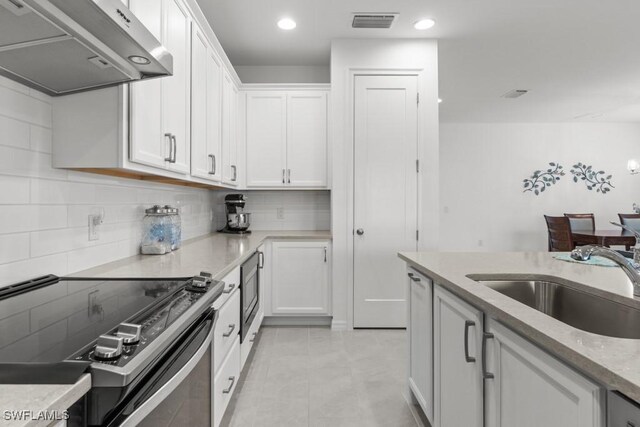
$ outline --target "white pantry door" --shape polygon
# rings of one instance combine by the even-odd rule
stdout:
[[[417,247],[417,172],[416,168],[417,152],[418,107],[417,76],[355,76],[354,141],[354,328],[399,328],[406,327],[407,308],[404,282],[405,266],[397,256],[398,251],[415,251]]]

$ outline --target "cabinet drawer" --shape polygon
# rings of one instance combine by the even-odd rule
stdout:
[[[213,342],[214,348],[214,372],[218,372],[218,370],[229,351],[239,333],[240,327],[240,293],[237,289],[232,292],[230,297],[220,310],[218,319],[215,326]]]
[[[214,427],[218,427],[224,415],[224,413],[230,401],[240,376],[240,337],[236,335],[236,338],[229,353],[223,363],[219,371],[214,377],[213,394]]]
[[[241,368],[242,370],[247,359],[252,348],[261,324],[262,318],[256,317],[253,322],[244,340],[241,345]]]
[[[225,283],[225,285],[223,292],[214,303],[213,307],[218,310],[223,306],[232,294],[234,290],[239,289],[240,279],[240,267],[236,267],[221,280]]]

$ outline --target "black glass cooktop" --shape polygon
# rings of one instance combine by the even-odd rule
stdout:
[[[121,323],[130,321],[151,307],[163,303],[186,285],[188,279],[80,279],[49,276],[33,285],[31,281],[25,286],[16,285],[0,289],[0,363],[25,362],[57,362],[66,359],[95,340],[98,336],[111,330]]]

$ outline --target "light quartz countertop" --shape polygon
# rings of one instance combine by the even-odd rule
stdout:
[[[180,249],[169,254],[161,255],[137,255],[79,272],[72,275],[78,277],[120,278],[153,277],[161,278],[174,277],[192,277],[202,271],[210,272],[215,279],[221,279],[251,256],[260,245],[268,240],[331,240],[331,233],[327,231],[254,231],[250,234],[240,235],[214,233],[185,241]],[[91,375],[83,375],[75,384],[65,385],[0,385],[0,411],[11,410],[17,411],[28,410],[36,414],[40,411],[62,411],[67,409],[91,389]],[[48,426],[52,421],[24,420],[5,420],[3,411],[0,415],[0,425],[14,427]]]
[[[550,253],[535,252],[523,253],[455,253],[433,252],[414,253],[404,252],[398,255],[415,269],[432,279],[437,283],[483,311],[490,317],[500,321],[550,353],[558,357],[611,390],[617,390],[640,403],[640,340],[608,337],[587,332],[572,327],[506,296],[467,277],[467,275],[482,275],[498,277],[505,279],[532,279],[534,275],[550,276],[558,282],[567,284],[639,309],[640,300],[633,297],[633,286],[621,268],[585,265],[553,259]]]
[[[252,231],[251,234],[241,235],[214,233],[185,241],[180,249],[165,255],[138,255],[113,262],[94,268],[76,273],[71,276],[80,277],[159,277],[191,277],[203,271],[211,273],[215,279],[221,279],[232,270],[251,256],[260,245],[268,239],[277,240],[331,240],[331,235],[329,231]]]
[[[89,374],[83,374],[75,384],[60,385],[56,384],[38,385],[0,385],[0,424],[4,427],[18,427],[47,426],[55,422],[50,419],[44,419],[46,413],[52,414],[56,412],[59,416],[91,389],[91,379]],[[33,411],[25,416],[30,418],[20,419],[14,418],[9,420],[7,411],[17,413],[24,411]]]

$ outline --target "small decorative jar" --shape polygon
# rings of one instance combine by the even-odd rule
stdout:
[[[170,226],[171,230],[170,235],[171,249],[175,250],[181,247],[181,239],[182,235],[181,224],[181,220],[179,212],[179,209],[167,205],[163,208],[165,208],[170,218]]]
[[[165,208],[158,205],[156,205],[151,208],[145,210],[145,216],[143,220],[143,224],[141,250],[141,254],[164,254],[171,251],[171,217]]]

